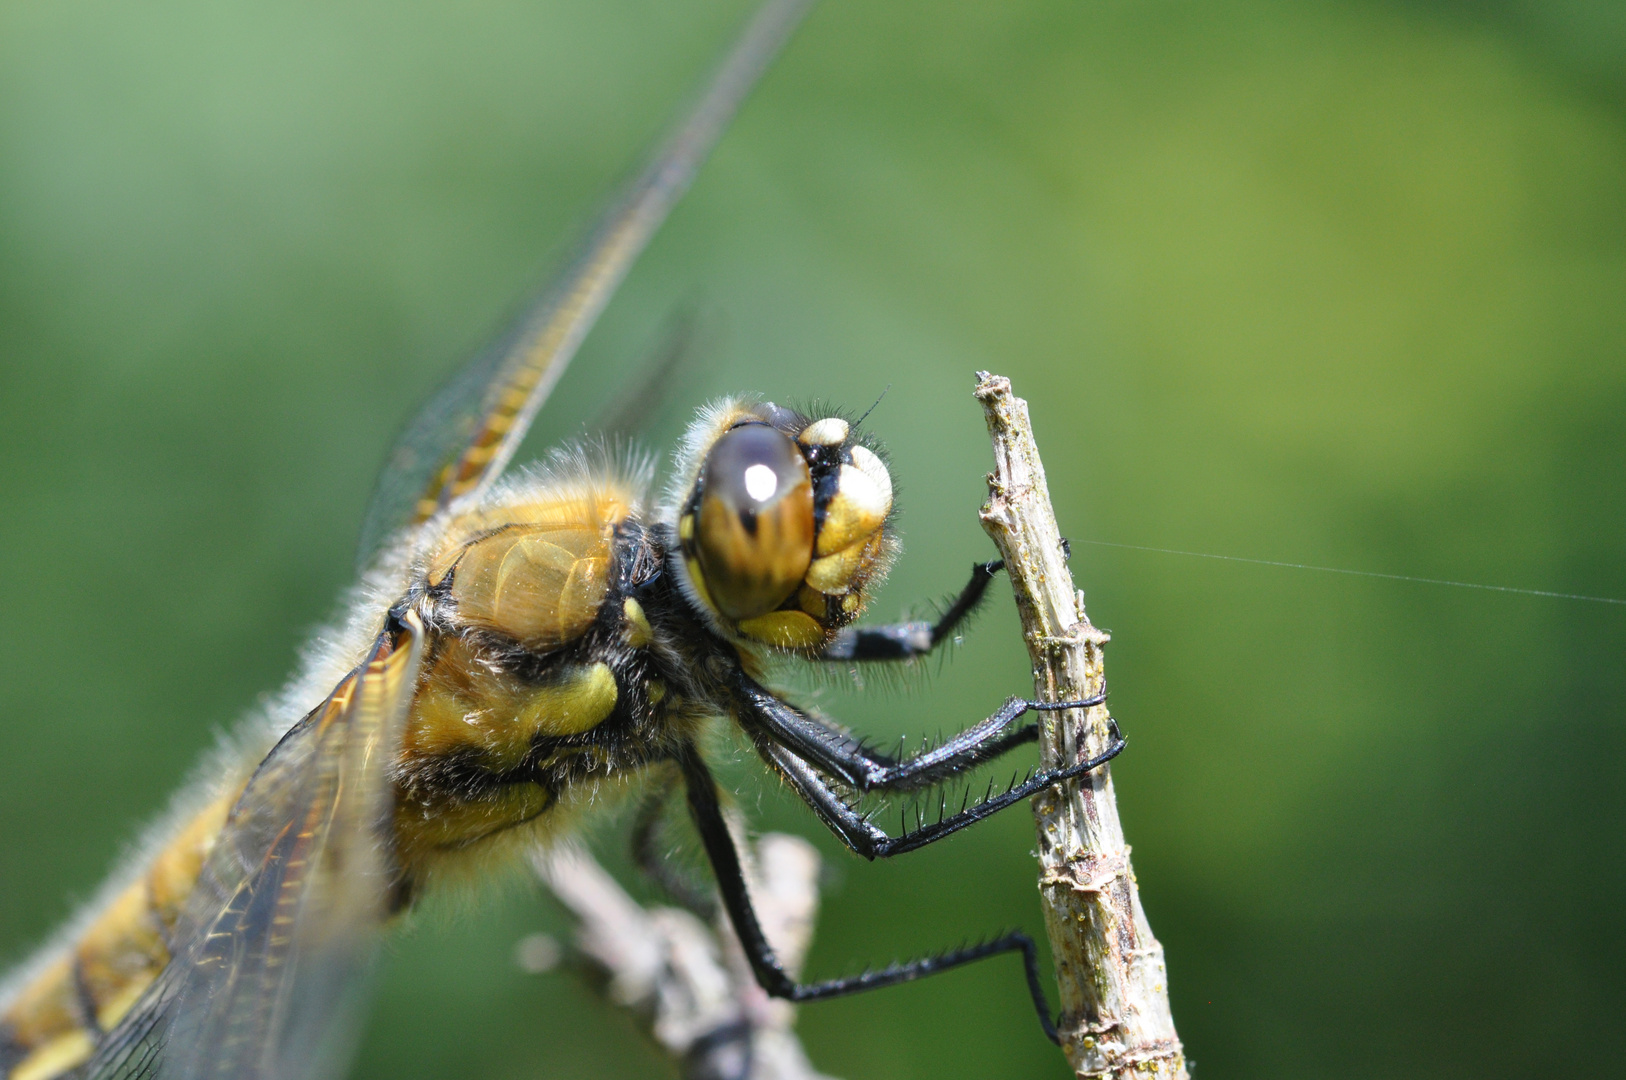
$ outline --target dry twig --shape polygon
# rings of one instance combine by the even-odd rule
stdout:
[[[656,1045],[673,1060],[684,1080],[829,1080],[812,1067],[793,1029],[795,1010],[790,1003],[769,998],[757,983],[724,915],[711,928],[689,911],[668,907],[643,908],[583,850],[565,843],[534,858],[537,873],[578,922],[570,958],[607,1001],[630,1012]],[[816,911],[819,857],[811,845],[798,837],[769,833],[753,846],[739,845],[761,925],[789,971],[796,972],[810,944]],[[561,958],[559,946],[541,934],[520,942],[519,962],[530,971],[547,970]]]
[[[1163,949],[1153,936],[1141,904],[1117,810],[1109,767],[1105,766],[1035,797],[1041,895],[1061,993],[1063,1049],[1077,1076],[1121,1080],[1184,1080],[1188,1072],[1169,1008]],[[1109,637],[1091,625],[1069,571],[1025,401],[1013,395],[1008,378],[978,371],[977,399],[982,403],[993,445],[995,468],[988,478],[990,499],[981,512],[982,524],[1001,552],[1013,586],[1032,663],[1037,698],[1048,701],[1084,700],[1100,694],[1105,686],[1102,649]],[[1105,705],[1088,709],[1041,713],[1041,768],[1057,768],[1103,752],[1109,741]]]

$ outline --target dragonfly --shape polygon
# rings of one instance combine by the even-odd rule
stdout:
[[[1032,939],[1020,932],[846,977],[801,983],[780,964],[756,917],[717,781],[700,748],[709,729],[728,721],[848,849],[872,860],[925,847],[1049,787],[1101,767],[1124,747],[1118,734],[1102,754],[1038,773],[952,813],[892,835],[859,808],[862,798],[930,790],[1037,738],[1034,712],[1100,705],[1101,700],[1043,703],[1017,697],[960,733],[911,756],[883,754],[773,687],[772,665],[782,660],[884,663],[931,654],[981,601],[1000,564],[983,563],[937,621],[865,626],[859,616],[898,552],[891,475],[861,417],[811,415],[745,395],[702,408],[675,453],[666,490],[655,492],[650,462],[591,440],[563,446],[527,469],[508,470],[521,441],[595,320],[807,8],[810,0],[769,0],[749,24],[706,88],[531,309],[425,406],[392,450],[364,525],[362,578],[346,620],[325,637],[266,713],[209,760],[145,855],[112,881],[68,935],[24,965],[0,995],[0,1075],[9,1080],[239,1077],[290,1080],[341,1074],[350,1055],[381,930],[443,880],[552,841],[612,792],[646,783],[650,816],[680,787],[721,901],[761,986],[775,997],[804,1003],[889,986],[1001,954],[1019,955],[1042,1031],[1056,1040]],[[647,872],[681,890],[648,842],[635,844]]]

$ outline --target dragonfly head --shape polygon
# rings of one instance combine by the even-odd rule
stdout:
[[[689,431],[681,473],[682,497],[676,525],[690,598],[730,635],[788,650],[816,650],[861,612],[867,593],[885,572],[896,547],[887,526],[893,504],[890,474],[877,452],[857,441],[848,422],[835,416],[815,419],[771,403],[729,400],[705,410]]]

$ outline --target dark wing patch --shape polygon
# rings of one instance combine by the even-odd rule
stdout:
[[[171,961],[134,1007],[102,1041],[83,1075],[96,1080],[298,1080],[333,1074],[347,1064],[363,990],[386,909],[392,866],[386,830],[391,803],[390,767],[416,679],[423,634],[415,612],[379,636],[365,662],[339,684],[325,702],[289,731],[257,769],[229,816],[177,926]]]
[[[365,518],[359,554],[364,569],[394,531],[425,520],[455,500],[483,489],[501,474],[581,342],[641,252],[693,178],[735,111],[808,9],[813,0],[768,0],[741,36],[700,99],[671,132],[644,169],[598,219],[576,255],[509,333],[460,372],[414,419],[393,447]]]

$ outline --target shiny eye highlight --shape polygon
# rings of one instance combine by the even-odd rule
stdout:
[[[717,440],[707,456],[698,491],[698,514],[692,542],[706,592],[721,614],[737,622],[775,610],[798,589],[812,559],[814,536],[813,491],[808,465],[794,441],[767,424],[751,423],[734,428]]]
[[[755,463],[746,469],[744,475],[745,489],[750,498],[758,502],[767,502],[778,489],[778,476],[770,466]]]

